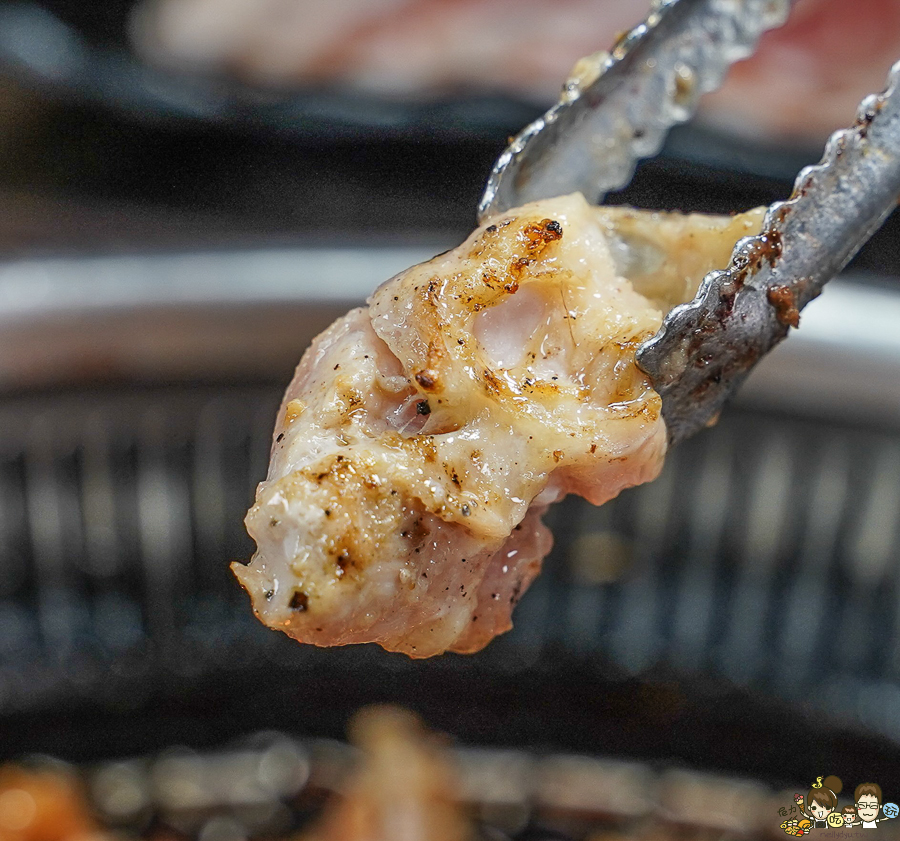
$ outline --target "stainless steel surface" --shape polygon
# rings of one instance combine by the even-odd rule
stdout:
[[[785,22],[790,5],[789,0],[657,0],[648,19],[613,47],[611,54],[598,57],[598,77],[567,86],[560,102],[516,136],[494,166],[479,207],[479,216],[482,220],[530,201],[581,191],[589,201],[599,201],[604,193],[627,185],[638,159],[657,154],[670,127],[691,118],[701,94],[718,88],[730,64],[751,54],[762,32]]]
[[[861,102],[855,125],[832,136],[820,164],[802,170],[789,200],[772,204],[765,218],[761,234],[738,242],[727,270],[712,272],[704,281],[694,301],[671,310],[658,334],[639,349],[637,359],[662,397],[670,441],[678,443],[712,421],[755,364],[798,323],[799,312],[850,259],[896,206],[900,181],[900,61],[891,71],[886,90]]]
[[[17,260],[0,263],[0,393],[63,386],[72,389],[99,383],[196,382],[213,378],[242,381],[250,378],[283,385],[311,338],[351,307],[361,305],[379,284],[396,273],[453,245],[438,241],[431,247],[397,248],[290,248],[201,253]],[[741,404],[857,421],[878,417],[889,423],[900,421],[900,297],[887,285],[873,287],[852,277],[831,282],[828,292],[803,313],[803,329],[761,361],[736,399]]]
[[[349,308],[361,304],[379,283],[413,264],[426,260],[450,245],[437,242],[433,247],[377,248],[257,249],[198,253],[19,260],[0,263],[0,389],[105,380],[181,380],[208,377],[272,377],[291,369],[315,334]]]

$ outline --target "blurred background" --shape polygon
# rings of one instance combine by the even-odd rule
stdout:
[[[490,780],[519,763],[583,755],[601,764],[569,766],[553,792],[571,792],[579,775],[615,792],[619,773],[686,773],[701,793],[692,812],[663,805],[591,807],[593,796],[537,800],[525,781],[511,793],[479,790],[495,817],[491,838],[571,838],[661,813],[666,827],[742,835],[781,832],[776,812],[725,824],[705,807],[732,780],[751,780],[765,791],[806,786],[820,773],[880,782],[887,800],[900,797],[900,533],[900,238],[896,214],[803,318],[803,329],[767,360],[717,427],[674,451],[661,480],[598,509],[570,499],[548,516],[557,541],[544,573],[516,610],[516,628],[479,655],[414,662],[367,647],[319,652],[259,626],[227,565],[253,552],[241,520],[265,471],[274,412],[294,365],[313,336],[393,273],[455,244],[470,231],[488,170],[510,136],[552,104],[572,64],[647,16],[647,0],[343,0],[144,0],[4,2],[0,11],[0,759],[52,755],[96,775],[120,759],[158,757],[177,744],[216,765],[222,747],[320,759],[326,780],[351,713],[375,701],[400,703],[492,762]],[[727,83],[612,202],[725,213],[787,197],[798,169],[817,160],[828,133],[851,122],[861,96],[879,90],[900,51],[900,2],[887,0],[798,0],[789,25],[767,35],[756,57],[734,68]],[[94,806],[134,830],[162,825],[146,793],[120,815],[93,787]],[[216,795],[206,792],[205,808],[170,831],[180,838],[204,834]],[[279,811],[281,823],[231,824],[235,839],[295,826]]]

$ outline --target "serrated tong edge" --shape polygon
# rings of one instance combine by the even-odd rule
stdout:
[[[691,118],[702,94],[718,88],[732,62],[751,55],[762,32],[784,23],[792,0],[656,0],[647,19],[621,38],[601,64],[596,78],[580,87],[567,86],[560,101],[516,136],[495,163],[479,206],[479,221],[530,201],[580,191],[590,201],[597,201],[607,191],[623,187],[630,181],[637,161],[657,154],[670,127]]]
[[[640,347],[635,358],[663,399],[663,411],[672,444],[714,421],[729,395],[738,387],[755,363],[799,323],[799,311],[820,293],[825,283],[838,273],[876,230],[897,204],[900,186],[900,60],[891,69],[884,92],[866,97],[858,108],[855,124],[831,135],[820,163],[801,169],[789,199],[769,206],[760,233],[737,242],[727,269],[708,273],[693,300],[669,311],[658,334]]]

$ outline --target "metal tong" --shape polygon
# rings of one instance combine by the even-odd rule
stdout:
[[[885,91],[863,99],[852,127],[836,132],[827,143],[821,163],[801,170],[790,199],[770,205],[760,234],[737,242],[728,268],[707,274],[694,300],[669,311],[657,335],[640,346],[635,359],[662,398],[662,410],[672,444],[715,422],[724,403],[760,358],[799,324],[799,312],[839,272],[889,215],[900,195],[900,60],[891,69]],[[646,21],[624,36],[608,54],[598,54],[582,66],[581,76],[568,82],[559,103],[515,137],[493,167],[479,210],[481,220],[532,200],[581,191],[589,201],[628,184],[638,159],[657,154],[670,127],[691,117],[701,94],[719,86],[730,64],[751,54],[762,32],[784,23],[790,10],[790,0],[656,0]]]

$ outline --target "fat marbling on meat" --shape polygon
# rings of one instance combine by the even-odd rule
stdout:
[[[369,642],[419,658],[449,651],[474,652],[510,627],[513,607],[537,574],[553,540],[540,518],[548,505],[573,492],[598,505],[659,474],[667,445],[659,398],[633,360],[637,346],[658,331],[664,311],[692,297],[705,272],[726,265],[736,239],[759,231],[762,210],[728,218],[592,207],[578,194],[528,204],[482,226],[457,248],[395,276],[374,292],[367,308],[354,309],[321,334],[303,356],[278,415],[269,472],[245,521],[259,548],[248,566],[232,565],[262,621],[304,642],[325,646]]]

